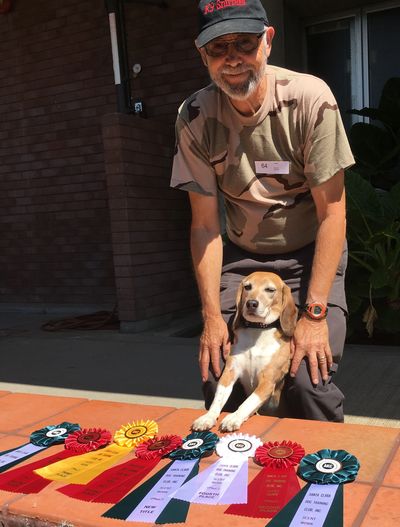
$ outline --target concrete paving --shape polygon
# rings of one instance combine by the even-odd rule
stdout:
[[[197,362],[198,336],[186,337],[170,336],[177,333],[176,323],[156,330],[133,334],[121,333],[117,330],[99,330],[89,331],[71,330],[46,333],[40,326],[55,315],[17,312],[0,312],[0,390],[29,393],[59,395],[135,403],[172,406],[178,408],[203,408]],[[348,345],[335,381],[346,395],[346,422],[392,427],[400,427],[400,348]]]

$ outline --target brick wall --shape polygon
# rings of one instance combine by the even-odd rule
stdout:
[[[196,28],[196,3],[185,0],[168,0],[168,10],[129,1],[125,6],[130,67],[137,62],[143,66],[140,76],[132,81],[132,99],[143,98],[149,119],[143,120],[130,116],[111,116],[116,108],[107,13],[102,0],[17,0],[11,14],[0,16],[0,304],[104,304],[113,305],[117,296],[122,319],[133,321],[182,310],[195,303],[196,289],[193,281],[188,250],[189,215],[186,194],[168,189],[174,135],[172,128],[178,105],[191,93],[208,83],[208,77],[193,45]],[[106,115],[105,131],[112,121],[122,135],[112,139],[123,146],[118,150],[126,164],[116,167],[109,151],[104,152],[101,121]],[[115,183],[115,170],[123,171],[125,195],[115,195],[122,190]],[[167,301],[162,291],[169,290]],[[174,273],[182,278],[171,279]]]
[[[115,100],[107,21],[102,0],[34,0],[18,0],[11,14],[0,16],[0,303],[84,304],[95,303],[115,303],[115,293],[110,236],[110,226],[105,179],[100,120],[103,114],[115,110]]]
[[[152,320],[194,307],[198,302],[191,269],[188,234],[189,214],[180,194],[168,187],[174,143],[173,131],[170,126],[162,125],[154,119],[147,120],[120,114],[110,114],[103,119],[106,175],[108,186],[119,315],[124,330],[139,329],[152,325]]]
[[[144,7],[127,2],[125,8],[130,66],[136,63],[141,64],[142,70],[138,77],[132,80],[132,98],[142,98],[145,103],[148,116],[157,118],[169,123],[175,122],[177,108],[187,96],[209,83],[208,74],[194,45],[194,40],[197,34],[197,2],[193,0],[168,0],[169,7],[165,9],[153,6]]]

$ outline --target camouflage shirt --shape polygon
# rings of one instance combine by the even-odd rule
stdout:
[[[261,108],[253,116],[244,116],[235,109],[226,95],[213,84],[195,93],[184,102],[179,110],[176,126],[177,147],[174,159],[171,186],[207,196],[216,196],[219,189],[224,197],[226,216],[226,228],[229,239],[242,248],[255,253],[269,254],[290,252],[314,241],[318,225],[315,208],[310,189],[328,180],[341,169],[352,165],[354,161],[334,96],[326,84],[317,77],[267,65],[267,95]]]

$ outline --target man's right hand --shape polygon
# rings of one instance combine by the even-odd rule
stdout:
[[[212,370],[216,378],[219,378],[221,374],[220,360],[222,352],[222,357],[226,360],[230,350],[230,344],[228,327],[221,315],[217,315],[213,316],[208,316],[204,317],[204,325],[202,334],[200,339],[199,362],[202,380],[203,382],[207,382],[210,363],[211,362]]]

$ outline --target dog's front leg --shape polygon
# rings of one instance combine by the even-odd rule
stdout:
[[[210,430],[215,424],[220,414],[223,407],[231,394],[233,387],[238,377],[237,370],[234,366],[234,362],[233,357],[229,357],[222,375],[218,383],[215,396],[208,412],[194,421],[191,428],[195,431],[199,431]]]
[[[239,429],[242,424],[259,409],[263,402],[267,400],[273,391],[276,383],[269,380],[264,379],[259,384],[256,389],[239,407],[235,412],[227,415],[221,423],[220,428],[222,432],[231,432]]]

